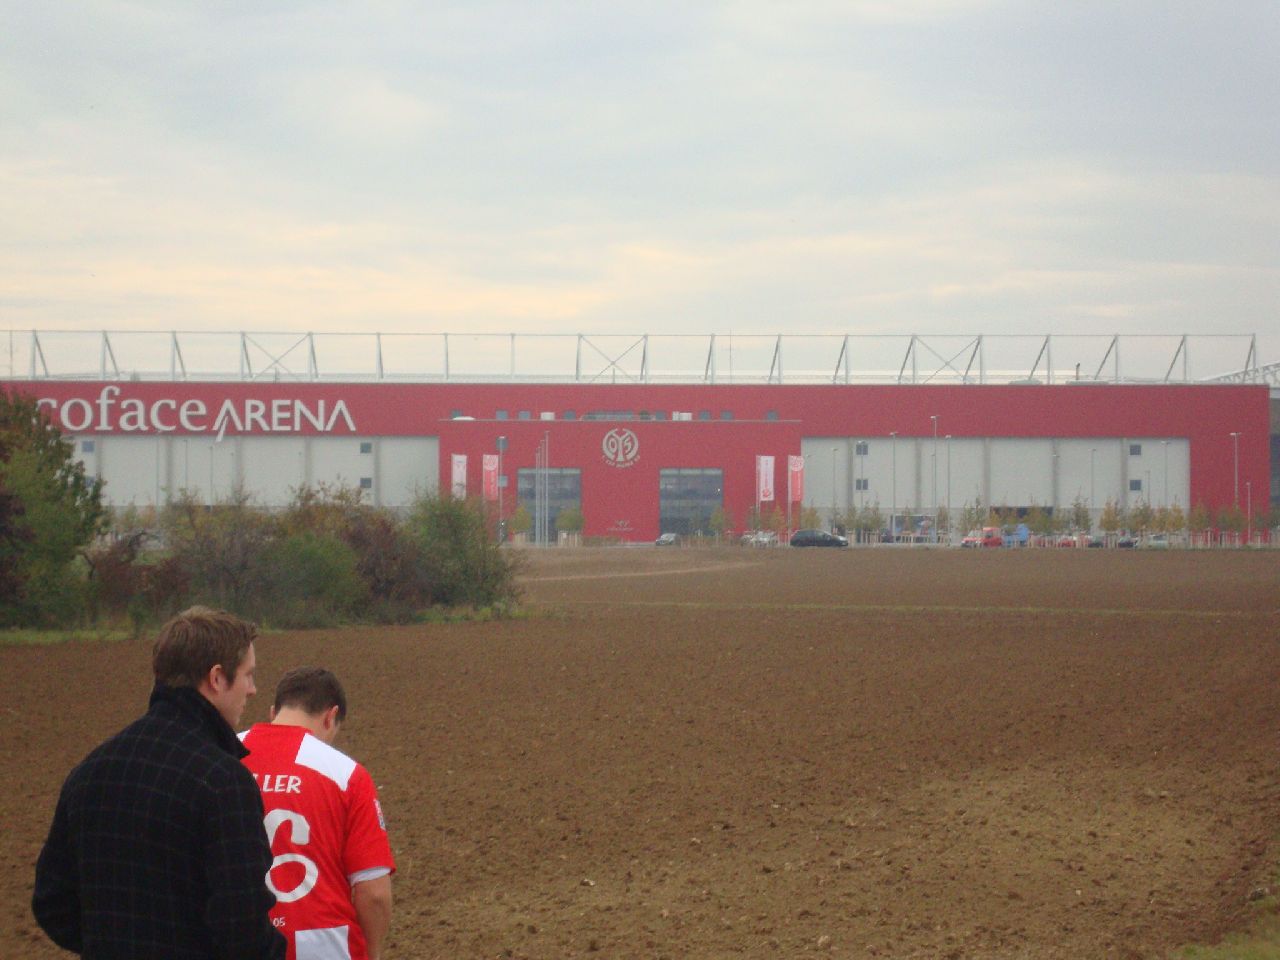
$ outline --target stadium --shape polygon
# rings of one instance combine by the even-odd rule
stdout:
[[[814,508],[825,525],[873,504],[897,537],[930,532],[937,517],[976,506],[1054,512],[1085,506],[1096,525],[1105,505],[1220,509],[1237,505],[1250,526],[1277,502],[1277,364],[1259,364],[1254,337],[1003,336],[943,337],[398,334],[98,333],[10,331],[8,389],[34,395],[71,437],[88,472],[104,480],[106,501],[115,507],[160,507],[182,491],[211,504],[238,490],[267,507],[285,504],[302,485],[358,486],[370,503],[397,508],[439,492],[483,499],[506,523],[521,506],[533,517],[532,540],[553,539],[561,510],[580,509],[582,535],[626,541],[708,531],[718,510],[728,531],[745,529],[754,511],[782,510],[796,527],[801,508]]]

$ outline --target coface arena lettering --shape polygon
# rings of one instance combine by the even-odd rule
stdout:
[[[37,400],[65,430],[74,433],[169,433],[179,430],[194,434],[214,432],[220,441],[227,433],[245,434],[298,433],[306,426],[319,433],[346,432],[356,434],[356,425],[344,400],[319,399],[313,402],[295,398],[263,398],[224,399],[210,419],[210,406],[200,399],[160,398],[149,403],[139,398],[122,396],[122,387],[113,384],[104,386],[95,398],[74,397],[61,401],[48,397]]]

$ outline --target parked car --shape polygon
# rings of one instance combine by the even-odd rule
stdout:
[[[847,547],[849,543],[847,538],[839,535],[816,529],[804,529],[796,531],[792,536],[790,542],[792,547]]]
[[[1126,535],[1118,538],[1115,544],[1116,547],[1122,549],[1134,549],[1138,544],[1135,538]]]
[[[1102,536],[1092,535],[1087,538],[1087,548],[1104,548],[1106,545],[1105,540]]]
[[[1147,549],[1168,549],[1170,545],[1168,537],[1165,533],[1151,535],[1142,546]]]
[[[778,537],[776,533],[772,531],[754,531],[743,534],[741,541],[744,545],[756,547],[776,546],[778,542]]]
[[[655,546],[673,546],[678,544],[679,540],[678,534],[669,532],[663,533],[655,540]]]
[[[1005,543],[998,527],[985,527],[980,530],[973,530],[961,540],[961,546],[966,548],[999,547]]]

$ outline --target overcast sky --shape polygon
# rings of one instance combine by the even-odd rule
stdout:
[[[1272,0],[1211,3],[1176,0],[870,0],[715,3],[405,2],[164,2],[0,0],[0,328],[614,332],[993,333],[1259,333],[1265,361],[1280,360],[1280,7]]]

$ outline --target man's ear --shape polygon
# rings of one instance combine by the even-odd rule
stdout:
[[[274,722],[276,714],[276,708],[274,704],[269,707],[268,722]]]
[[[221,664],[214,664],[210,669],[204,680],[211,692],[215,693],[221,693],[228,685],[227,678]]]
[[[323,713],[323,723],[324,729],[336,729],[339,723],[338,718],[339,707],[335,704]]]

